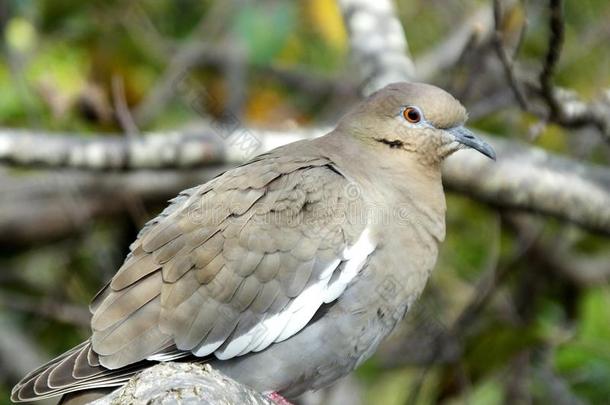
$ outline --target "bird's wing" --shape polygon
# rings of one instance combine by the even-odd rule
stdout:
[[[149,223],[131,247],[131,253],[107,287],[92,302],[92,345],[102,365],[114,369],[145,359],[163,359],[166,352],[173,356],[172,348],[202,357],[213,353],[222,360],[263,349],[296,333],[307,324],[321,305],[336,299],[361,268],[374,247],[365,225],[362,199],[357,189],[325,158],[287,157],[268,155],[247,165],[229,171],[207,184],[184,192],[160,216]]]

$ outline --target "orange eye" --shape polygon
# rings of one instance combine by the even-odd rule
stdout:
[[[421,114],[420,113],[416,108],[412,107],[407,107],[403,112],[403,116],[408,122],[412,123],[416,123],[420,122],[421,118]]]

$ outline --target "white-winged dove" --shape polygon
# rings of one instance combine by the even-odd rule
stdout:
[[[13,401],[33,400],[78,391],[122,385],[139,370],[159,362],[179,359],[206,362],[233,378],[262,392],[277,392],[292,398],[307,390],[322,388],[353,370],[374,351],[420,294],[437,259],[438,247],[445,235],[445,200],[441,180],[440,161],[465,145],[495,159],[493,149],[462,126],[467,117],[464,107],[448,93],[432,85],[398,83],[386,87],[370,96],[345,116],[334,131],[322,137],[283,146],[228,171],[207,183],[181,192],[162,213],[143,227],[119,271],[92,301],[91,338],[26,376],[12,391]]]

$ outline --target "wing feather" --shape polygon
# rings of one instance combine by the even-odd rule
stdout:
[[[113,292],[107,299],[103,301],[94,314],[91,323],[93,330],[105,330],[133,314],[160,294],[159,288],[162,282],[162,277],[160,272],[156,272],[146,276],[137,283],[132,285],[128,288]]]
[[[124,263],[111,281],[110,286],[113,290],[120,290],[130,286],[135,283],[135,282],[144,278],[149,274],[159,269],[161,266],[156,263],[152,255],[143,253],[141,250],[136,250]]]
[[[323,303],[334,300],[352,278],[346,276],[331,278],[335,272],[345,268],[342,262],[350,259],[345,254],[364,231],[364,224],[352,224],[344,221],[347,204],[341,193],[348,181],[336,172],[324,167],[299,166],[294,172],[276,176],[277,166],[268,166],[259,179],[272,172],[266,193],[255,200],[249,210],[234,214],[218,225],[222,230],[215,235],[214,246],[203,244],[193,251],[195,268],[186,273],[196,273],[195,278],[202,287],[195,294],[188,283],[179,281],[165,285],[162,294],[181,299],[167,299],[163,296],[162,321],[164,330],[172,333],[179,349],[192,351],[199,357],[214,353],[220,358],[228,358],[264,348],[275,341],[286,339],[304,327]],[[228,194],[232,199],[247,190],[242,178],[232,178],[223,186],[232,191]],[[353,279],[364,259],[358,256],[359,262],[348,268],[357,270],[348,272]],[[362,201],[351,201],[358,205]],[[364,258],[371,252],[365,251]]]

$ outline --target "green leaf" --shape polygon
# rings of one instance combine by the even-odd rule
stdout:
[[[468,344],[469,348],[467,354],[468,363],[473,375],[484,376],[502,367],[517,353],[538,343],[540,339],[534,327],[526,328],[516,328],[510,325],[494,323],[490,323],[485,331],[473,338]]]
[[[296,23],[296,9],[293,3],[282,3],[267,5],[257,3],[256,5],[248,4],[242,7],[236,18],[235,27],[236,32],[245,45],[248,53],[252,62],[256,64],[268,64],[278,55],[284,46],[289,34]]]
[[[607,383],[610,379],[610,347],[608,343],[610,338],[610,314],[607,310],[610,306],[610,293],[607,287],[601,287],[587,291],[582,297],[579,304],[579,317],[580,321],[576,335],[574,339],[558,348],[555,355],[555,368],[569,383],[576,394],[589,400],[593,403],[601,403],[610,398],[610,387]]]

